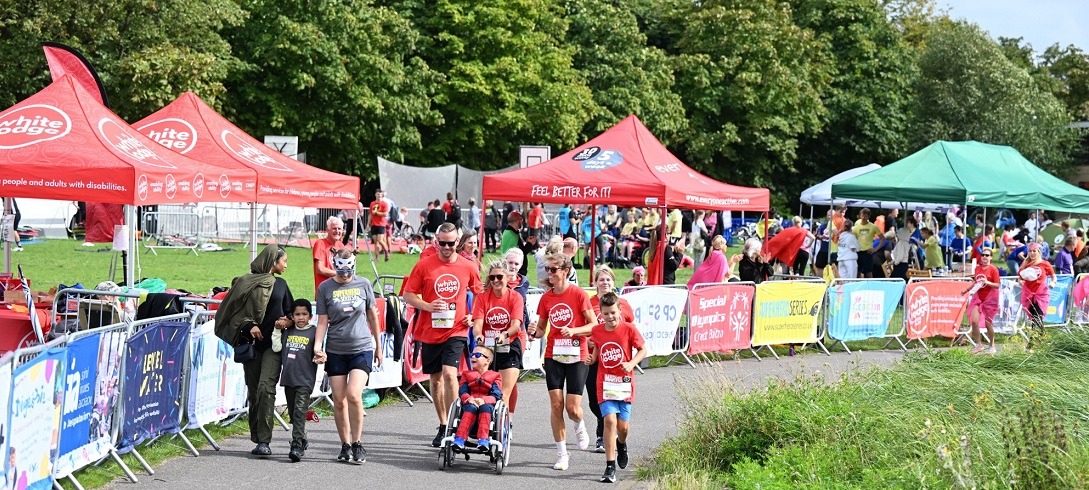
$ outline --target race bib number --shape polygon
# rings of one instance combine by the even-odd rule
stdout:
[[[622,382],[603,382],[602,389],[602,395],[605,400],[609,400],[624,401],[632,397],[632,385],[630,377],[625,376]]]
[[[494,348],[496,345],[499,332],[494,330],[489,330],[484,332],[484,346]]]
[[[568,364],[573,364],[579,362],[581,358],[580,341],[577,339],[561,338],[557,338],[553,340],[552,358],[557,362]]]
[[[456,311],[452,310],[447,310],[445,311],[432,313],[432,327],[438,329],[450,329],[454,327],[454,318]]]

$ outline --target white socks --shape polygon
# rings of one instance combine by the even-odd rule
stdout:
[[[556,442],[557,449],[558,453],[562,453],[565,454],[567,453],[566,442],[567,441],[562,441],[560,442]]]

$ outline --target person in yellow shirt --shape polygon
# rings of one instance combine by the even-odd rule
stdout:
[[[683,216],[679,208],[674,208],[668,212],[666,220],[666,227],[669,238],[669,245],[675,245],[679,242],[683,235],[682,224],[683,220]]]
[[[859,277],[864,277],[868,278],[872,277],[873,261],[871,255],[871,250],[873,249],[875,236],[883,242],[884,238],[879,228],[870,221],[871,212],[869,208],[863,208],[859,214],[859,219],[855,224],[853,231],[857,238],[859,243],[858,260],[858,271]]]
[[[924,265],[925,268],[933,270],[941,269],[945,267],[944,259],[937,238],[931,229],[927,228],[921,228],[920,234],[924,241],[923,245],[925,258]]]

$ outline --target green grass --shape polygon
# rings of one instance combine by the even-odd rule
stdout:
[[[1089,483],[1089,438],[1084,431],[1089,415],[1085,387],[1089,382],[1089,332],[1079,331],[1072,334],[1057,333],[1034,354],[1010,344],[997,356],[970,356],[962,348],[929,354],[914,354],[892,368],[847,375],[835,381],[812,377],[792,382],[773,381],[763,390],[739,391],[728,378],[710,378],[687,387],[680,403],[687,408],[680,424],[680,435],[663,443],[653,461],[639,473],[658,487],[764,489],[819,488],[1085,488]]]

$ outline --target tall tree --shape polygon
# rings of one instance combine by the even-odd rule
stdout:
[[[423,148],[405,156],[412,164],[429,165],[456,163],[479,169],[501,168],[516,163],[519,145],[542,144],[565,149],[575,146],[594,109],[592,94],[573,66],[574,47],[565,43],[567,27],[562,8],[555,0],[504,0],[489,2],[466,0],[439,0],[432,2],[397,2],[398,7],[409,13],[423,36],[430,40],[424,54],[431,67],[446,77],[435,89],[435,108],[442,114],[443,125],[424,128]]]
[[[0,103],[5,107],[39,90],[49,83],[48,69],[39,42],[44,41],[63,42],[81,51],[95,67],[102,79],[113,109],[125,119],[136,120],[156,111],[185,91],[195,91],[215,106],[225,90],[222,82],[239,61],[231,55],[231,46],[219,35],[224,28],[241,24],[245,14],[233,0],[102,0],[91,2],[76,2],[53,0],[27,1],[10,0],[0,3]]]
[[[974,24],[946,19],[934,23],[919,62],[920,75],[916,83],[911,125],[912,144],[917,148],[939,140],[975,140],[987,143],[1012,146],[1034,163],[1056,174],[1066,174],[1078,134],[1066,127],[1071,119],[1063,104],[1051,94],[1041,89],[1026,70],[1008,59],[995,41]]]
[[[1063,102],[1071,114],[1080,121],[1089,121],[1089,54],[1077,47],[1070,45],[1061,49],[1057,43],[1045,49],[1040,58],[1040,67],[1054,80],[1053,89],[1053,94]]]
[[[812,33],[795,25],[789,5],[761,0],[713,0],[697,3],[681,0],[671,3],[663,19],[675,28],[682,28],[673,46],[677,53],[677,91],[683,96],[690,124],[685,134],[684,158],[699,169],[718,179],[734,183],[769,187],[780,201],[784,199],[780,188],[792,179],[800,137],[817,133],[826,110],[820,98],[829,81],[826,54]]]
[[[442,117],[430,107],[433,87],[443,79],[417,55],[418,33],[395,11],[360,0],[242,0],[242,6],[253,13],[245,25],[229,31],[228,38],[247,67],[233,72],[229,80],[232,98],[227,106],[240,125],[252,134],[297,134],[310,162],[327,169],[372,179],[376,177],[376,156],[400,159],[405,152],[421,146],[419,127],[438,124]]]
[[[595,136],[632,113],[637,114],[665,145],[669,145],[687,124],[680,96],[673,91],[674,79],[669,58],[663,50],[647,45],[647,36],[640,31],[637,18],[630,6],[623,2],[610,3],[597,0],[569,0],[567,4],[567,18],[571,25],[567,37],[569,43],[577,47],[573,60],[574,65],[592,92],[597,106],[593,117],[583,131],[582,140]]]

